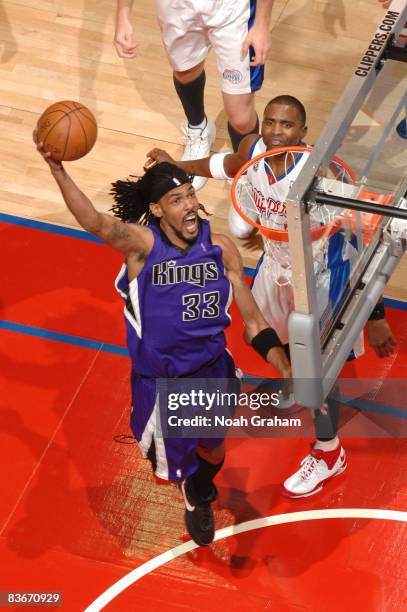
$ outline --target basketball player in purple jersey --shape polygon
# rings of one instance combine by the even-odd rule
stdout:
[[[128,346],[132,364],[132,405],[131,426],[144,456],[152,460],[157,476],[179,484],[186,505],[185,518],[188,531],[198,545],[208,545],[214,537],[214,522],[211,503],[217,497],[213,480],[224,462],[224,444],[222,439],[161,438],[156,431],[158,405],[156,378],[196,378],[235,379],[236,375],[234,362],[226,347],[224,330],[230,323],[228,310],[233,294],[246,326],[246,334],[255,349],[287,379],[291,376],[290,364],[276,333],[265,322],[244,279],[241,259],[237,249],[229,238],[220,234],[211,234],[209,223],[199,217],[202,208],[196,197],[191,178],[177,166],[165,163],[156,165],[137,180],[118,181],[113,184],[114,216],[98,212],[69,176],[61,163],[52,160],[49,153],[45,153],[40,142],[36,146],[47,162],[68,208],[83,228],[101,238],[124,255],[125,263],[116,281],[117,289],[125,301],[125,316]]]
[[[177,164],[187,172],[222,179],[233,177],[248,160],[260,153],[280,147],[302,145],[307,132],[305,110],[301,102],[292,96],[279,96],[268,103],[264,111],[260,135],[249,135],[241,143],[237,153],[222,153],[200,160],[175,162],[165,151],[154,149],[149,153],[150,163],[167,161]],[[344,471],[346,467],[346,455],[337,434],[339,403],[332,398],[328,398],[328,406],[315,412],[316,441],[309,454],[301,462],[300,468],[285,481],[282,493],[292,498],[308,496],[319,492],[328,480]],[[277,332],[285,347],[288,355],[288,317],[294,306],[291,284],[277,285],[269,277],[262,257],[258,265],[252,287],[253,294],[264,317]],[[340,294],[342,287],[341,283],[346,282],[349,275],[349,260],[343,257],[343,232],[337,232],[330,239],[334,248],[330,250],[332,265],[327,270],[331,283],[326,289],[318,294],[319,306],[323,309],[333,294]],[[385,317],[382,300],[375,308],[367,325],[367,335],[369,343],[380,357],[384,357],[394,352],[395,341]],[[290,181],[303,165],[303,158],[295,165],[296,170],[286,169],[284,156],[269,158],[269,162],[277,179],[276,188],[281,191],[278,197],[279,203],[284,203],[288,193]],[[234,236],[241,237],[254,229],[234,211],[229,217],[229,226]],[[259,194],[264,190],[264,183],[269,182],[261,163],[256,171],[248,174],[248,179]],[[285,204],[275,217],[278,229],[282,229],[285,219]],[[352,357],[363,354],[363,346],[357,351],[356,345]],[[346,249],[352,249],[350,243]]]

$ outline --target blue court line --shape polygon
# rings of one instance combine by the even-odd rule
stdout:
[[[351,398],[344,396],[339,396],[339,401],[340,401],[352,408],[352,407],[364,411],[371,411],[385,414],[389,416],[394,416],[399,417],[403,419],[407,419],[407,411],[400,409],[370,402],[361,398]]]
[[[26,325],[0,320],[0,329],[64,343],[118,355],[123,356],[128,356],[128,349],[123,346],[105,343],[89,339]],[[85,231],[16,216],[0,212],[0,222],[3,222],[29,228],[101,244],[105,244],[101,239]],[[365,400],[341,397],[340,400],[362,410],[369,410],[403,418],[407,418],[407,413],[392,407],[373,404]],[[407,303],[389,298],[385,298],[385,306],[407,311]],[[255,269],[244,267],[244,274],[252,278],[255,273]],[[245,374],[244,379],[258,378]]]
[[[406,311],[407,309],[407,302],[396,300],[392,298],[386,298],[385,296],[384,301],[385,306],[392,308],[401,310]]]
[[[363,411],[376,412],[386,414],[389,416],[399,417],[403,419],[407,419],[407,411],[405,410],[368,401],[358,397],[351,397],[339,395],[334,397],[340,402],[347,405],[351,408],[355,408]],[[274,384],[277,379],[265,379],[261,377],[243,373],[243,382],[247,382],[252,384],[256,384],[257,387],[262,387],[267,388],[267,385],[271,380]],[[276,388],[275,383],[274,386]]]
[[[86,231],[73,228],[64,227],[59,225],[49,223],[8,214],[4,213],[0,213],[0,222],[3,222],[29,228],[70,237],[100,244],[106,244],[101,239]],[[407,309],[407,302],[400,301],[390,298],[385,298],[385,306],[406,311]],[[255,268],[244,267],[244,274],[252,279],[255,273]]]
[[[62,226],[31,219],[24,218],[3,213],[0,213],[0,221],[11,224],[56,234],[87,241],[105,244],[101,239],[86,231],[73,228],[64,227]]]
[[[119,355],[124,356],[128,356],[127,348],[122,346],[102,342],[80,337],[74,335],[57,332],[50,330],[21,324],[3,320],[0,320],[0,329],[23,334],[31,336],[73,345]]]
[[[0,329],[23,334],[30,336],[69,344],[80,347],[87,348],[121,356],[129,356],[127,348],[119,345],[105,343],[77,336],[25,325],[3,320],[0,320]],[[339,400],[351,407],[358,408],[365,411],[377,412],[405,419],[407,419],[407,412],[393,407],[377,404],[358,398],[351,398],[344,396],[340,396]],[[259,381],[259,384],[263,384],[269,380],[261,377],[244,374],[243,379],[248,382],[253,381]]]

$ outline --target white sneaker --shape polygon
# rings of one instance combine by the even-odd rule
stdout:
[[[185,161],[204,158],[210,156],[211,147],[215,140],[216,134],[216,127],[208,118],[204,128],[197,127],[197,128],[192,127],[187,124],[183,127],[183,132],[185,136],[185,149],[182,157],[182,161]],[[205,177],[195,176],[193,180],[193,185],[196,190],[200,189],[204,186],[208,179]]]
[[[341,444],[333,451],[325,451],[312,447],[311,453],[302,460],[300,469],[287,479],[283,485],[283,494],[288,497],[293,498],[305,497],[315,494],[321,490],[328,480],[342,473],[347,468],[346,453]]]
[[[244,174],[238,181],[236,188],[236,197],[240,205],[241,210],[250,218],[254,221],[257,221],[258,217],[258,213],[251,194],[251,186],[246,176]],[[229,229],[233,236],[240,239],[245,239],[249,237],[254,230],[254,226],[245,221],[234,208],[233,204],[230,205],[228,219]],[[229,186],[229,190],[232,183],[232,179],[228,179]]]

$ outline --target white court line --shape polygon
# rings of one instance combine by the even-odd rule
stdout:
[[[232,525],[216,531],[214,541],[220,540],[238,534],[270,526],[310,520],[341,518],[360,518],[390,520],[407,522],[407,512],[381,509],[336,508],[334,509],[327,509],[295,512],[269,516],[244,522],[236,525]],[[178,557],[200,547],[192,541],[188,541],[169,550],[151,559],[123,577],[98,597],[84,612],[99,612],[118,595],[131,585],[152,571]]]

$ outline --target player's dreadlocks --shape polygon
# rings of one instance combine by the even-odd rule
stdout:
[[[131,176],[126,180],[119,180],[113,183],[110,193],[112,195],[115,202],[111,209],[114,215],[125,222],[137,222],[143,225],[149,225],[155,218],[149,208],[149,204],[153,202],[158,202],[161,197],[174,188],[183,184],[192,182],[192,178],[176,165],[165,162],[157,164],[146,170],[144,175],[140,177],[135,176]],[[199,206],[204,210],[203,206]]]

